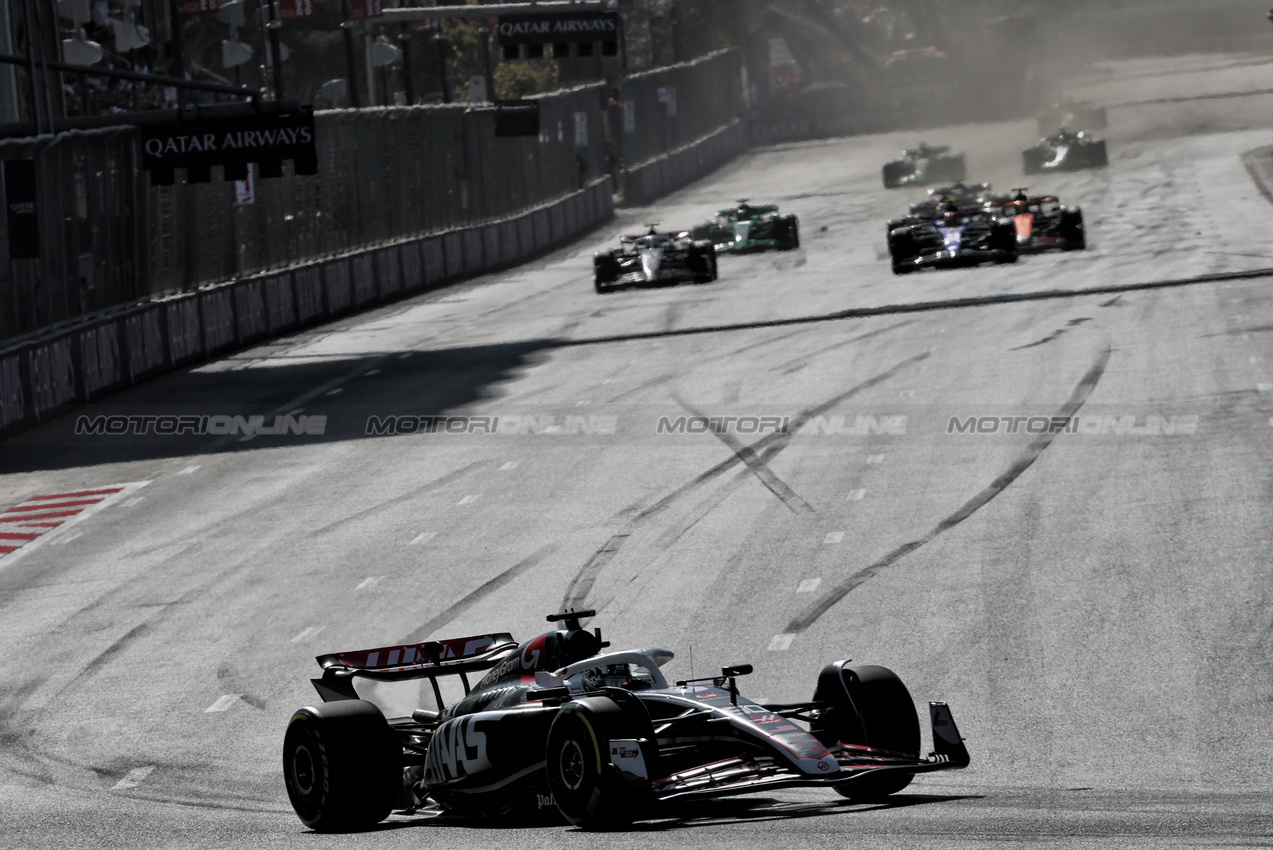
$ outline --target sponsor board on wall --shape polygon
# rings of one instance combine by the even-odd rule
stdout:
[[[612,13],[581,13],[549,15],[507,17],[498,19],[499,44],[504,47],[528,44],[544,45],[576,42],[615,41],[619,36],[619,16]]]
[[[5,211],[9,245],[9,255],[11,259],[33,259],[40,257],[40,246],[38,220],[36,163],[32,160],[6,160],[3,165]]]
[[[283,161],[292,159],[296,175],[316,174],[318,169],[312,108],[303,107],[296,112],[285,114],[174,122],[170,124],[144,126],[139,132],[143,166],[151,175],[151,184],[164,185],[174,182],[174,169],[185,168],[189,182],[209,182],[212,166],[223,166],[226,180],[247,180],[249,164],[258,164],[257,176],[265,178],[281,176]]]

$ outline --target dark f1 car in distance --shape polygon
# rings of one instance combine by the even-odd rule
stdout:
[[[1089,131],[1107,128],[1108,121],[1106,108],[1096,106],[1088,102],[1076,101],[1063,101],[1055,104],[1038,117],[1038,132],[1045,137],[1067,128],[1077,131],[1082,130]]]
[[[794,250],[800,246],[799,225],[798,218],[794,215],[781,216],[777,205],[752,205],[744,198],[734,208],[717,211],[715,219],[698,226],[691,231],[691,236],[696,240],[707,240],[714,244],[717,252],[735,252],[758,251],[769,249]]]
[[[916,149],[905,150],[901,159],[886,163],[883,168],[883,183],[885,188],[929,185],[941,182],[962,181],[966,175],[965,155],[961,153],[956,155],[951,154],[949,146],[931,146],[922,142]]]
[[[979,209],[971,211],[952,201],[944,201],[934,219],[907,219],[898,227],[891,229],[888,235],[888,245],[894,273],[900,275],[931,268],[962,268],[988,263],[1015,263],[1018,258],[1016,233],[1011,222],[1003,222]]]
[[[904,789],[918,773],[966,767],[970,759],[946,703],[929,703],[934,753],[922,758],[919,719],[908,690],[894,673],[882,667],[833,662],[822,669],[810,702],[760,705],[740,695],[736,680],[752,671],[750,664],[722,668],[719,676],[668,683],[659,668],[674,656],[662,648],[601,653],[609,645],[579,623],[593,611],[567,611],[547,618],[561,627],[520,644],[505,633],[319,656],[323,677],[312,680],[324,703],[297,710],[288,724],[283,745],[284,778],[290,801],[303,823],[319,832],[368,829],[395,811],[410,814],[431,802],[450,812],[500,817],[556,810],[570,822],[588,828],[620,828],[671,799],[730,795],[794,786],[826,787],[853,800],[875,800]],[[377,705],[361,698],[356,687],[413,680],[426,705],[406,716],[386,718]],[[443,684],[463,683],[463,697],[443,705]],[[472,687],[468,676],[483,670],[486,674]]]
[[[985,199],[985,211],[1003,221],[1011,223],[1016,232],[1018,252],[1034,253],[1052,250],[1082,250],[1088,247],[1082,209],[1063,206],[1058,198],[1052,195],[1028,196],[1025,189],[1019,189],[1014,196]]]
[[[890,221],[887,228],[889,232],[906,224],[932,220],[938,217],[944,205],[948,206],[952,201],[959,211],[973,214],[981,211],[987,197],[992,195],[993,189],[990,183],[965,184],[960,181],[949,186],[930,189],[926,200],[912,205],[905,216]]]
[[[689,281],[704,283],[718,280],[716,250],[711,241],[695,239],[687,232],[658,232],[655,225],[650,225],[646,234],[621,237],[622,247],[594,257],[594,283],[597,293],[607,293],[623,285],[649,285]]]
[[[1024,171],[1028,175],[1052,171],[1075,171],[1109,166],[1105,140],[1097,140],[1084,131],[1073,133],[1063,129],[1023,152]]]

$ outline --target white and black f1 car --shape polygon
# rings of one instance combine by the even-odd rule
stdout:
[[[1026,175],[1054,171],[1075,171],[1109,166],[1105,140],[1097,140],[1084,131],[1074,133],[1063,129],[1023,152],[1023,168]]]
[[[968,766],[970,757],[945,703],[930,703],[934,753],[922,758],[919,720],[909,692],[895,674],[883,667],[834,662],[821,670],[810,702],[760,705],[740,695],[736,679],[751,672],[750,664],[723,668],[717,677],[668,683],[659,668],[674,656],[661,648],[602,653],[609,644],[579,624],[592,610],[550,615],[561,627],[519,645],[509,634],[495,634],[319,656],[324,675],[313,682],[324,703],[298,710],[290,719],[283,742],[283,769],[288,796],[303,824],[320,831],[368,829],[395,811],[410,814],[430,803],[461,815],[509,816],[556,808],[568,821],[586,828],[617,828],[656,810],[661,802],[686,797],[731,795],[784,787],[825,786],[850,799],[874,800],[905,788],[916,774]],[[358,693],[394,682],[414,684],[425,705],[407,716],[386,718],[379,707]],[[464,696],[445,705],[443,694],[459,680]],[[473,686],[468,677],[483,670],[486,674]]]
[[[1011,222],[1002,222],[992,215],[978,210],[970,210],[954,201],[944,201],[931,219],[915,218],[900,220],[900,225],[889,230],[888,245],[894,273],[900,275],[928,268],[958,268],[974,266],[984,263],[1015,263],[1019,257],[1016,232]]]
[[[622,285],[647,285],[688,281],[703,283],[714,281],[718,276],[716,250],[711,240],[696,240],[687,232],[658,232],[655,225],[650,225],[648,233],[621,237],[621,248],[594,256],[594,282],[597,293],[607,293]]]

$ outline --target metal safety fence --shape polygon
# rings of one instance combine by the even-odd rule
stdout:
[[[669,154],[706,137],[737,120],[742,113],[741,82],[742,54],[737,50],[726,50],[713,53],[694,61],[624,77],[619,89],[616,124],[621,131],[621,148],[624,167],[633,169],[652,159]]]
[[[383,243],[506,217],[572,192],[604,174],[605,146],[602,119],[602,86],[595,84],[536,98],[540,105],[539,137],[496,137],[494,111],[458,105],[323,111],[315,114],[320,173],[255,181],[250,204],[242,201],[233,182],[163,186],[151,188],[151,287],[155,293],[181,291],[204,283],[233,279]]]
[[[0,348],[143,301],[309,264],[435,234],[506,220],[579,193],[609,175],[643,201],[693,178],[738,152],[742,142],[739,51],[722,51],[689,63],[626,77],[615,91],[601,82],[539,96],[539,136],[496,136],[494,110],[465,104],[322,111],[315,114],[319,174],[294,175],[289,164],[282,177],[235,183],[214,167],[211,182],[151,186],[141,164],[138,128],[130,126],[0,142],[0,159],[34,161],[38,188],[39,257],[17,260],[0,227]],[[548,244],[537,236],[520,243]]]
[[[65,323],[111,307],[144,298],[150,294],[145,258],[146,194],[133,127],[91,131],[74,131],[35,138],[0,141],[0,160],[33,161],[40,200],[35,206],[41,245],[37,257],[25,258],[31,246],[11,246],[7,229],[0,230],[0,341]]]

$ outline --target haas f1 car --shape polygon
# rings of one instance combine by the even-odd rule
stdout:
[[[646,234],[621,237],[621,248],[594,256],[594,282],[597,293],[607,293],[623,285],[649,285],[690,281],[701,283],[711,282],[718,278],[716,250],[711,241],[695,239],[688,233],[658,233],[654,224]]]
[[[800,246],[799,223],[795,215],[781,216],[777,205],[750,205],[744,198],[734,208],[718,211],[715,219],[697,227],[690,233],[694,239],[712,241],[717,252],[735,252],[760,251],[768,249],[793,250]]]
[[[928,268],[961,268],[987,263],[1015,263],[1018,258],[1016,234],[1011,223],[1000,222],[996,217],[980,211],[970,212],[952,201],[946,201],[933,219],[908,219],[888,232],[888,245],[894,273],[900,275]]]
[[[966,177],[965,154],[952,155],[948,146],[930,146],[922,142],[918,148],[904,151],[901,159],[887,163],[883,168],[883,183],[885,188],[930,185],[935,183],[961,181]]]
[[[1076,133],[1062,130],[1023,152],[1023,167],[1027,175],[1047,172],[1084,170],[1109,166],[1105,140],[1097,140],[1082,130]]]
[[[905,788],[916,774],[968,766],[969,757],[946,703],[930,702],[934,752],[922,758],[920,727],[913,699],[899,678],[886,668],[838,661],[823,667],[809,702],[762,705],[741,696],[736,680],[752,671],[750,664],[722,668],[719,676],[668,683],[659,669],[674,656],[662,648],[607,652],[599,631],[586,631],[579,622],[594,611],[569,611],[548,617],[560,627],[521,644],[505,633],[319,656],[323,677],[312,680],[324,703],[297,710],[288,724],[283,743],[284,780],[290,800],[302,823],[318,831],[366,830],[395,812],[410,814],[427,805],[455,813],[493,817],[528,816],[544,810],[585,828],[620,828],[672,799],[729,795],[798,786],[826,787],[852,800],[875,800]],[[410,682],[426,704],[405,717],[387,717],[358,691],[387,682]],[[443,705],[443,692],[462,684],[463,696]],[[485,672],[472,687],[470,676]]]
[[[988,213],[1013,226],[1016,232],[1018,252],[1035,253],[1052,250],[1081,250],[1087,247],[1086,235],[1082,209],[1064,207],[1057,197],[1049,195],[1029,197],[1023,188],[1014,197],[987,199],[985,208]]]

